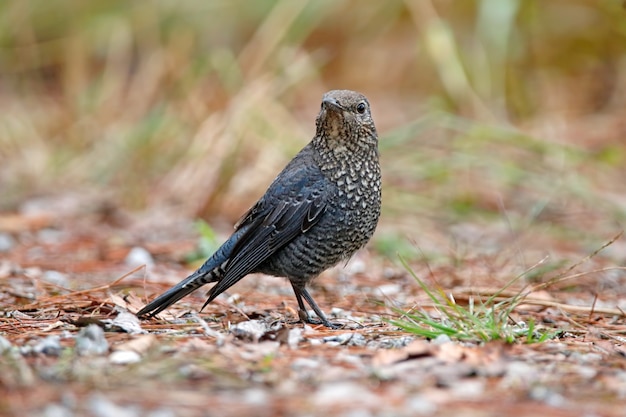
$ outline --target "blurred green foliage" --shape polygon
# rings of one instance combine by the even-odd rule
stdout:
[[[591,223],[601,233],[624,219],[618,178],[623,177],[626,43],[626,13],[618,0],[489,0],[459,1],[393,0],[382,2],[336,1],[213,1],[21,0],[0,2],[0,209],[14,209],[29,195],[68,189],[112,190],[116,204],[136,209],[161,204],[177,204],[183,214],[237,219],[290,157],[310,138],[321,94],[331,88],[358,89],[369,96],[381,137],[381,153],[385,181],[383,224],[419,229],[427,222],[455,223],[477,218],[506,218],[514,231],[539,223],[578,229],[582,238]]]

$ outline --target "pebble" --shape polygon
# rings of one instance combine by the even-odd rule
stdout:
[[[309,369],[316,369],[320,367],[320,363],[318,360],[307,358],[297,358],[292,361],[291,366],[292,369],[298,371],[296,370]]]
[[[119,311],[118,315],[112,320],[103,320],[107,325],[107,329],[111,328],[116,330],[120,329],[127,333],[132,334],[139,334],[146,333],[146,331],[142,329],[139,320],[137,316],[127,311]]]
[[[50,356],[59,356],[61,352],[62,348],[60,341],[60,337],[57,335],[51,335],[41,340],[35,345],[32,347],[32,351],[38,354],[42,354]]]
[[[348,274],[352,275],[356,274],[363,273],[367,270],[365,262],[361,259],[357,257],[354,257],[349,261],[345,267],[345,270]]]
[[[131,267],[136,267],[145,265],[148,266],[154,266],[154,260],[152,256],[145,248],[139,247],[133,247],[129,252],[125,259],[125,264]]]
[[[37,239],[40,243],[49,244],[56,244],[62,241],[64,236],[63,232],[59,230],[50,228],[45,228],[37,231]]]
[[[379,341],[373,340],[375,341],[369,341],[368,344],[369,347],[379,349],[397,349],[406,346],[417,338],[410,336],[404,336],[399,338],[386,338]]]
[[[337,346],[341,345],[352,346],[364,346],[368,343],[364,336],[360,333],[342,333],[342,334],[330,336],[327,336],[323,339],[325,343],[331,346]]]
[[[94,324],[92,324],[82,329],[76,337],[76,349],[79,355],[102,355],[108,352],[109,347],[102,328]]]
[[[387,284],[376,287],[377,292],[382,293],[382,295],[387,296],[393,296],[398,294],[402,291],[402,287],[400,285],[396,284]]]
[[[11,235],[7,233],[0,233],[0,252],[7,252],[11,250],[15,245],[15,241]]]
[[[529,364],[521,361],[516,361],[509,363],[506,367],[506,372],[504,377],[500,383],[506,387],[526,387],[531,385],[536,382],[539,374],[537,369]]]
[[[299,328],[294,328],[290,330],[289,331],[287,341],[288,346],[292,349],[296,349],[297,348],[299,343],[304,340],[303,335],[303,329],[298,327]]]
[[[585,353],[575,352],[570,356],[573,360],[579,363],[590,364],[595,364],[603,362],[603,356],[598,353]]]
[[[266,405],[270,400],[266,391],[262,389],[258,388],[249,388],[251,389],[244,390],[242,398],[243,402],[249,405],[253,405],[261,407]]]
[[[541,401],[548,405],[552,407],[563,407],[567,402],[563,396],[557,392],[552,389],[545,386],[538,385],[531,388],[529,392],[529,397],[534,400]]]
[[[121,365],[136,363],[141,360],[141,356],[137,352],[126,350],[122,350],[120,351],[114,351],[109,357],[109,361],[114,364]]]
[[[43,273],[42,278],[46,282],[62,287],[67,288],[69,285],[69,281],[66,275],[58,271],[48,270]]]
[[[259,320],[250,320],[235,324],[230,327],[230,332],[239,338],[245,339],[249,339],[253,341],[258,342],[262,336],[266,334],[269,329],[267,325]]]
[[[435,345],[441,345],[452,342],[449,336],[444,334],[440,334],[434,339],[432,343]]]
[[[337,307],[333,307],[331,310],[330,314],[332,317],[341,318],[345,318],[347,315],[346,311],[343,309]]]
[[[0,336],[0,354],[1,354],[9,350],[12,346],[10,342],[4,337],[1,334]]]
[[[579,366],[576,370],[578,374],[582,377],[586,379],[591,380],[596,377],[597,373],[598,375],[598,370],[590,366]]]
[[[324,342],[331,345],[343,345],[348,343],[353,336],[353,333],[341,333],[343,334],[328,336],[323,338]]]
[[[416,395],[409,398],[406,404],[406,408],[417,415],[426,415],[431,416],[436,414],[437,410],[437,405],[423,395]]]

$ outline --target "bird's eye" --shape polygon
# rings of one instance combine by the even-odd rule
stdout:
[[[365,113],[366,109],[366,107],[365,103],[362,102],[358,104],[356,108],[357,112],[361,114]]]

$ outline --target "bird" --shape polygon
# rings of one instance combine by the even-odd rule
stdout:
[[[193,273],[139,310],[137,316],[153,317],[195,290],[209,283],[216,283],[208,292],[208,297],[201,309],[249,274],[258,273],[287,278],[292,286],[298,305],[298,317],[302,322],[338,329],[341,325],[330,322],[311,295],[307,287],[311,280],[327,269],[348,259],[368,242],[374,233],[380,216],[382,187],[377,134],[368,100],[363,94],[349,90],[333,90],[323,94],[320,111],[316,119],[316,132],[312,140],[296,155],[276,177],[263,195],[238,221],[231,236]],[[318,319],[309,316],[304,301],[312,308]]]

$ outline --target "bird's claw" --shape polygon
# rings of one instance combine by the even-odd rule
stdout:
[[[322,325],[328,328],[333,329],[339,329],[343,327],[343,325],[338,323],[334,323],[327,320],[325,317],[315,318],[310,317],[306,311],[300,310],[298,312],[299,318],[302,322],[314,325]]]

